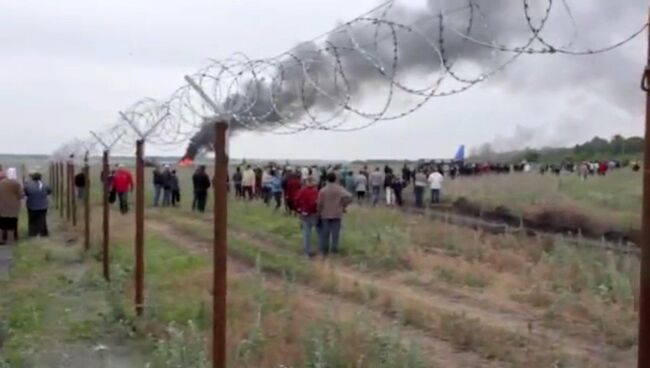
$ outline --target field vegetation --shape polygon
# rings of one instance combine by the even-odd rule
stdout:
[[[298,220],[259,203],[229,200],[228,358],[230,367],[628,367],[635,365],[639,262],[636,255],[571,245],[559,237],[552,239],[509,234],[495,235],[389,209],[353,205],[345,216],[341,255],[327,260],[310,260],[303,255]],[[81,231],[61,222],[53,212],[55,235],[51,239],[25,241],[14,250],[15,264],[8,280],[0,281],[0,367],[40,367],[52,362],[71,367],[105,366],[114,367],[207,367],[211,296],[211,214],[190,213],[190,169],[180,169],[183,190],[181,208],[146,209],[146,316],[137,319],[133,312],[133,217],[112,212],[112,283],[102,281],[99,260],[100,229],[99,188],[93,185],[92,250],[83,252],[79,240]],[[570,205],[582,211],[604,213],[623,222],[635,216],[639,179],[632,172],[618,171],[610,176],[581,183],[576,178],[529,175],[484,177],[449,182],[445,192],[450,198],[465,196],[487,204],[507,203],[523,212],[540,205]],[[151,189],[148,184],[147,200],[150,207]]]

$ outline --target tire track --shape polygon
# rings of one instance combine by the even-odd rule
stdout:
[[[504,365],[484,359],[473,353],[457,351],[449,342],[439,339],[420,329],[401,325],[400,329],[403,337],[418,344],[424,352],[424,356],[431,360],[432,366],[465,368],[480,367],[503,367]],[[397,323],[394,318],[372,310],[360,303],[354,302],[335,293],[324,293],[320,290],[301,284],[296,284],[295,291],[301,296],[300,301],[307,304],[307,309],[313,311],[309,317],[313,319],[320,319],[334,308],[338,314],[344,313],[352,317],[361,313],[370,313],[373,321],[384,330],[388,330]],[[176,228],[174,224],[158,219],[148,219],[147,227],[170,240],[190,253],[210,255],[211,243],[187,232]],[[251,273],[256,271],[253,266],[229,256],[228,261],[229,271],[240,273]],[[284,280],[274,275],[267,274],[268,287],[280,290],[283,286]],[[237,233],[230,233],[236,237],[248,240],[250,239]]]

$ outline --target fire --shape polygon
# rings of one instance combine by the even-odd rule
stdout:
[[[193,164],[193,160],[192,159],[188,157],[184,157],[179,161],[179,165],[182,166],[191,166]]]

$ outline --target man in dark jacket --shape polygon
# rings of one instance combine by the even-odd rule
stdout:
[[[172,189],[173,182],[171,170],[169,165],[165,165],[164,169],[161,175],[162,179],[163,196],[162,207],[168,207],[171,205]]]
[[[28,234],[30,237],[39,236],[47,237],[49,234],[47,224],[47,212],[49,205],[48,197],[51,192],[50,188],[42,182],[42,178],[40,173],[35,173],[31,175],[31,180],[25,183],[24,193],[26,197],[26,205],[28,212]]]
[[[77,173],[74,178],[74,183],[77,193],[77,198],[79,199],[83,199],[85,195],[86,180],[84,172],[83,171],[78,173]]]
[[[176,207],[179,202],[180,204],[180,187],[179,180],[177,176],[176,170],[172,170],[171,173],[170,181],[171,197],[171,205],[172,207]]]
[[[243,198],[243,191],[242,186],[243,176],[240,167],[237,167],[232,179],[234,184],[235,190],[235,194],[237,199]]]
[[[204,213],[208,194],[208,190],[211,185],[209,177],[205,171],[206,169],[205,165],[200,165],[197,169],[192,178],[193,183],[194,197],[193,205],[192,210],[197,210]]]
[[[154,207],[155,207],[159,206],[160,202],[160,197],[162,193],[163,189],[163,179],[162,174],[159,168],[155,167],[153,171],[153,178],[154,194],[153,203]]]

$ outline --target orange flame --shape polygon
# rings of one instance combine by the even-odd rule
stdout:
[[[182,166],[186,167],[187,166],[191,166],[193,164],[193,160],[192,159],[188,157],[184,157],[184,158],[180,160],[179,165]]]

